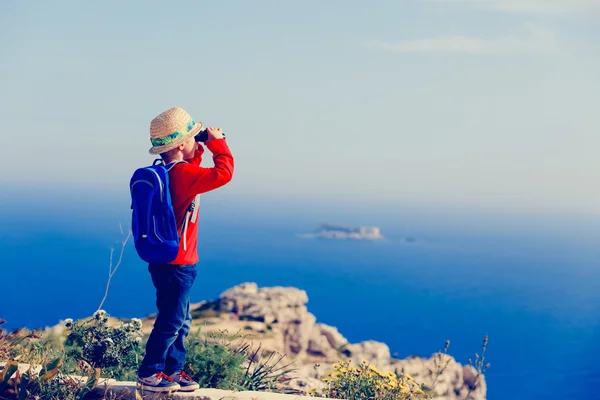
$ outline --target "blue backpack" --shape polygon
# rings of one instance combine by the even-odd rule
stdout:
[[[152,166],[140,168],[135,171],[130,181],[130,190],[132,202],[131,206],[132,212],[132,232],[137,253],[146,262],[156,264],[168,263],[176,259],[179,249],[180,237],[178,231],[169,188],[169,177],[168,172],[176,163],[170,164],[165,166],[161,159],[156,159]]]

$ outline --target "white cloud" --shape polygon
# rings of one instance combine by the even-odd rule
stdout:
[[[373,45],[390,51],[401,52],[447,52],[477,54],[498,54],[521,53],[548,53],[558,50],[559,46],[557,41],[552,33],[532,23],[526,23],[522,33],[495,38],[485,38],[455,35],[432,37],[394,43],[380,42],[373,43]]]
[[[461,4],[478,8],[507,12],[520,13],[544,14],[586,13],[595,11],[600,12],[600,0],[422,0],[429,3],[457,5]]]

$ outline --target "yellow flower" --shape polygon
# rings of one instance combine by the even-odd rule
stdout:
[[[393,383],[387,382],[383,384],[383,387],[387,390],[391,390],[396,388],[396,385]]]
[[[372,364],[370,364],[368,368],[372,371],[375,372],[379,372],[376,366]]]

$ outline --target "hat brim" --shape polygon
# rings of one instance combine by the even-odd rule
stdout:
[[[168,144],[160,146],[154,146],[149,149],[149,154],[156,155],[164,153],[174,149],[180,145],[184,143],[190,138],[196,136],[202,128],[203,126],[201,122],[197,122],[192,129],[181,137]]]

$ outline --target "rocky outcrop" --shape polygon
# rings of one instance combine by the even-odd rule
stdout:
[[[463,366],[447,355],[435,354],[430,358],[413,357],[401,360],[391,357],[389,348],[386,344],[370,340],[358,343],[351,343],[334,327],[321,323],[316,323],[316,318],[307,308],[308,297],[305,291],[291,287],[271,287],[259,288],[256,283],[244,283],[223,292],[216,301],[206,301],[192,307],[195,314],[210,310],[220,314],[222,319],[233,319],[248,322],[245,328],[261,332],[270,332],[270,341],[261,341],[267,348],[285,354],[294,360],[298,376],[290,382],[290,387],[302,391],[323,385],[320,377],[332,364],[341,360],[348,359],[358,362],[366,360],[384,372],[406,373],[412,376],[419,382],[424,382],[429,386],[433,386],[438,399],[464,399],[469,391],[471,400],[480,400],[486,398],[486,384],[483,376],[477,377],[476,371],[470,366]],[[438,375],[434,357],[438,357],[439,365],[447,365],[442,373]],[[315,368],[315,364],[319,364],[320,368]]]
[[[390,367],[397,372],[407,373],[414,377],[417,381],[422,381],[431,384],[435,383],[436,392],[446,399],[452,399],[456,398],[465,399],[470,390],[470,398],[475,399],[485,399],[486,393],[486,387],[485,378],[481,376],[477,378],[477,371],[470,365],[463,366],[447,355],[438,354],[433,357],[428,359],[417,357],[412,357],[407,359],[395,361]],[[438,365],[446,365],[444,373],[436,377],[435,370],[436,372],[435,357],[438,361]]]
[[[256,283],[244,283],[227,290],[222,293],[217,301],[212,303],[208,303],[209,306],[218,311],[236,313],[239,318],[264,322],[269,324],[274,323],[284,324],[288,322],[297,321],[302,322],[303,318],[309,313],[305,305],[308,301],[308,297],[305,291],[295,288],[273,287],[259,289]]]
[[[275,326],[283,334],[284,342],[282,347],[285,354],[297,356],[306,352],[308,348],[310,338],[316,322],[316,317],[308,311],[305,305],[308,301],[308,296],[304,290],[293,288],[273,287],[259,289],[256,283],[244,283],[222,293],[216,302],[203,304],[199,309],[202,310],[210,308],[218,312],[236,314],[238,319],[262,322],[266,324]]]
[[[348,341],[339,332],[337,328],[322,323],[318,323],[314,325],[309,338],[309,342],[307,350],[307,354],[310,356],[322,357],[328,360],[334,360],[339,357],[339,354],[343,346],[348,344]]]

